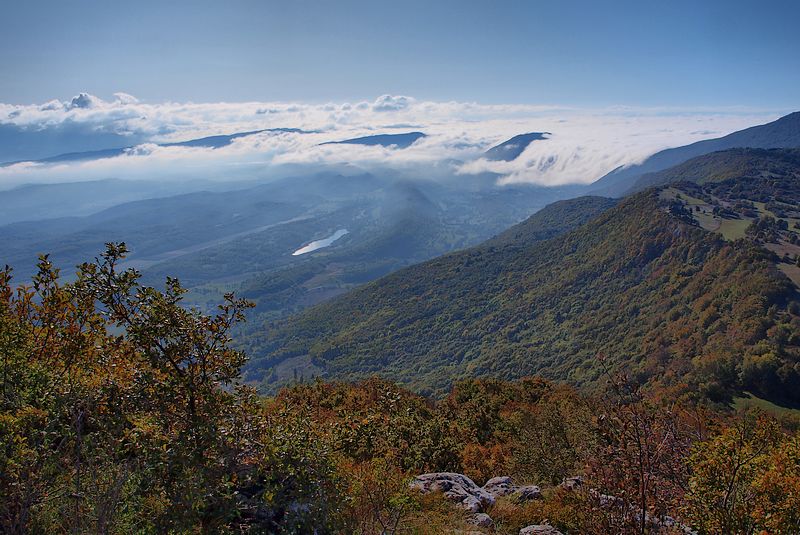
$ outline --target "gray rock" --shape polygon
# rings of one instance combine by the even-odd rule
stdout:
[[[489,515],[482,513],[477,513],[470,516],[467,520],[467,522],[473,525],[483,528],[490,528],[494,525],[493,521]]]
[[[411,482],[410,487],[425,494],[433,492],[442,492],[446,498],[456,503],[466,510],[475,513],[481,512],[481,510],[494,504],[495,500],[494,496],[475,484],[472,480],[462,474],[454,473],[439,472],[419,475]]]
[[[533,500],[542,499],[542,493],[540,487],[535,485],[529,485],[516,488],[514,493],[514,497],[517,502],[525,502]]]
[[[531,525],[521,529],[518,535],[564,535],[555,528],[549,525],[545,524],[541,524],[539,525]]]
[[[598,501],[601,508],[621,507],[625,505],[625,501],[621,498],[606,494],[598,493],[597,496]]]
[[[483,489],[496,498],[514,493],[517,488],[510,477],[504,476],[491,478],[483,487]]]
[[[666,516],[654,522],[657,527],[662,527],[669,528],[675,531],[689,535],[697,535],[697,532],[690,527],[686,525],[681,523],[672,517]]]
[[[565,478],[559,486],[559,487],[563,488],[567,490],[575,490],[579,488],[583,485],[583,476],[574,476],[572,477]]]
[[[542,495],[540,487],[533,485],[519,486],[515,485],[510,477],[505,476],[501,476],[490,479],[482,488],[496,498],[504,496],[513,495],[515,500],[519,503],[542,498]]]

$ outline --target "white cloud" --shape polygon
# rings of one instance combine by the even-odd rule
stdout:
[[[71,100],[24,106],[0,104],[0,123],[32,130],[76,128],[125,136],[138,146],[118,158],[47,166],[26,164],[0,168],[0,187],[38,181],[83,180],[93,178],[193,178],[223,179],[266,177],[286,172],[287,167],[339,167],[343,169],[378,170],[388,167],[426,177],[445,171],[464,174],[490,172],[500,174],[500,184],[526,182],[547,185],[591,182],[616,167],[636,163],[659,150],[725,134],[752,125],[772,121],[783,113],[769,110],[695,110],[614,108],[594,110],[552,106],[512,105],[483,105],[478,103],[421,101],[405,96],[382,95],[372,102],[310,104],[283,102],[205,103],[145,103],[126,93],[116,93],[110,102],[83,92]],[[227,133],[286,127],[303,129],[314,133],[268,133],[236,139],[230,146],[219,148],[158,147],[159,143]],[[379,133],[392,133],[420,130],[429,135],[403,150],[353,145],[323,145],[319,143]],[[515,135],[533,131],[553,133],[548,140],[535,141],[513,162],[489,161],[480,157],[486,149]]]
[[[122,92],[118,92],[114,94],[116,101],[124,105],[127,104],[136,104],[140,101],[137,98],[129,94]]]
[[[76,109],[74,108],[85,109],[94,108],[104,104],[102,100],[94,96],[87,93],[81,93],[73,98],[67,107],[67,109]]]
[[[405,96],[395,96],[386,94],[378,97],[372,105],[372,109],[377,112],[392,111],[398,111],[406,109],[415,102],[415,99]]]

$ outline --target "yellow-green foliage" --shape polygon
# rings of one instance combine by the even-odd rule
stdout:
[[[275,422],[261,410],[253,392],[237,383],[244,355],[229,348],[229,328],[240,319],[247,304],[230,296],[211,318],[179,306],[184,291],[175,280],[168,280],[164,293],[139,285],[137,272],[117,270],[125,245],[112,245],[98,262],[81,266],[76,283],[61,285],[51,264],[44,257],[31,287],[12,288],[10,270],[0,272],[0,529],[5,533],[177,533],[247,531],[305,533],[315,529],[330,529],[338,519],[338,489],[329,454],[303,420],[286,417]]]
[[[689,461],[692,471],[683,509],[688,520],[702,533],[797,533],[800,528],[800,437],[781,434],[774,422],[764,419],[756,421],[746,419],[731,427],[726,428],[710,440],[697,444]]]

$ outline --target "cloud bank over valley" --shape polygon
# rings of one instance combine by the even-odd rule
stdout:
[[[392,171],[421,178],[495,173],[498,184],[527,183],[548,186],[591,182],[617,167],[637,163],[658,150],[719,136],[778,118],[785,110],[631,108],[586,109],[557,106],[509,105],[426,101],[400,95],[382,95],[372,101],[329,103],[253,102],[232,103],[143,102],[128,93],[116,93],[108,100],[84,92],[72,98],[29,105],[0,104],[0,162],[18,162],[0,167],[0,189],[27,183],[58,182],[112,178],[134,179],[233,180],[260,179],[319,169],[336,169],[344,173]],[[545,138],[534,141],[510,162],[486,158],[485,150],[525,132],[547,132]],[[405,149],[392,146],[324,143],[380,134],[396,134],[415,131],[426,134]],[[222,146],[168,145],[176,142],[240,132],[259,132],[251,135],[237,137]],[[126,149],[102,158],[67,159],[51,162],[34,162],[60,154],[122,148]]]

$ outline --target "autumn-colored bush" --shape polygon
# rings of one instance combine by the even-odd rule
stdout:
[[[510,463],[513,471],[520,478],[526,481],[542,484],[556,485],[566,478],[575,475],[584,467],[589,454],[596,446],[598,437],[592,409],[587,399],[581,396],[573,389],[561,386],[546,394],[537,403],[522,415],[519,436],[514,445],[514,453]]]
[[[800,528],[800,436],[783,434],[774,419],[763,416],[747,416],[724,428],[709,440],[695,444],[689,463],[691,475],[683,509],[688,520],[702,533],[797,533]]]
[[[410,488],[409,484],[413,476],[401,470],[388,459],[379,458],[355,464],[345,460],[340,467],[341,472],[347,475],[349,499],[347,513],[352,533],[360,535],[375,535],[407,533],[410,529],[411,520],[421,509],[420,494]]]
[[[468,443],[462,448],[460,456],[462,469],[463,473],[481,485],[493,477],[509,473],[510,444],[494,444],[490,446],[486,446],[476,443]]]

